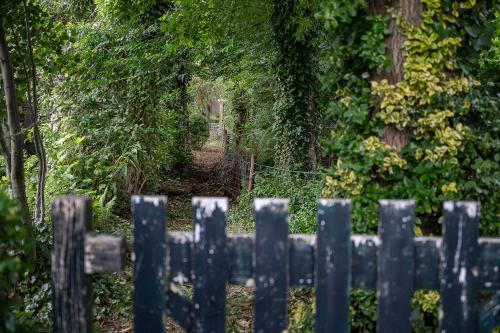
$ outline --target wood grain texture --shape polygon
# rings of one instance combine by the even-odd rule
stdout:
[[[193,332],[216,333],[225,331],[225,317],[226,295],[225,290],[227,281],[226,240],[225,228],[227,219],[228,205],[228,198],[208,198],[194,197],[192,202],[193,210],[193,238],[192,257],[193,261],[192,278],[194,282],[194,292],[193,297],[194,319]]]
[[[90,198],[84,197],[64,196],[55,199],[52,206],[52,226],[53,238],[52,259],[53,303],[53,333],[83,333],[90,332],[92,324],[91,320],[92,310],[91,312],[92,291],[89,277],[85,273],[85,230],[90,229],[92,213],[91,209],[92,205]]]
[[[126,243],[124,237],[115,235],[101,234],[88,233],[85,238],[85,273],[90,274],[119,272],[123,270],[125,266]]]
[[[500,292],[496,292],[489,300],[481,309],[479,313],[479,333],[489,333],[493,331],[493,329],[500,327]]]

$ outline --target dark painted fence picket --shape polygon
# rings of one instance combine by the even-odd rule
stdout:
[[[134,332],[165,332],[166,316],[170,316],[189,332],[224,332],[226,320],[226,284],[243,285],[254,289],[254,332],[282,332],[287,329],[287,288],[316,288],[316,332],[349,332],[349,295],[351,289],[377,289],[377,332],[410,332],[411,300],[415,290],[439,290],[441,295],[439,332],[489,332],[500,323],[500,238],[478,238],[479,204],[474,202],[446,202],[443,206],[443,237],[414,237],[414,201],[398,200],[380,200],[379,234],[375,236],[352,235],[350,222],[351,202],[347,200],[318,200],[317,235],[288,235],[288,201],[283,199],[256,199],[254,205],[255,235],[225,235],[229,202],[224,198],[193,198],[193,233],[166,232],[166,196],[137,196],[132,199],[134,245],[132,257],[134,264]],[[117,271],[123,267],[124,241],[118,236],[90,234],[91,205],[88,198],[65,197],[55,200],[53,207],[54,249],[52,254],[54,291],[54,332],[90,332],[91,285],[87,274]],[[481,290],[496,293],[483,308],[478,307],[478,295]],[[188,297],[181,292],[178,285],[193,285],[193,297]]]

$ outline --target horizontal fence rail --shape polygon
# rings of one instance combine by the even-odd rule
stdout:
[[[368,290],[377,288],[377,253],[380,247],[380,241],[378,236],[357,236],[350,236],[351,254],[350,269],[351,273],[350,288]],[[305,234],[293,234],[288,237],[289,257],[289,286],[297,288],[315,288],[316,273],[315,269],[316,255],[316,236]],[[414,290],[439,290],[440,286],[439,274],[441,238],[435,237],[419,237],[414,239],[414,267],[413,272]],[[254,282],[253,256],[253,249],[255,245],[254,235],[248,234],[228,234],[226,247],[227,255],[228,283],[234,285],[247,286],[252,287]],[[168,246],[170,253],[169,275],[168,282],[179,284],[191,284],[192,280],[190,274],[192,262],[191,257],[191,249],[193,245],[193,234],[185,232],[168,232]],[[478,242],[479,250],[479,261],[477,269],[481,272],[478,287],[482,290],[500,290],[500,275],[499,271],[500,249],[500,239],[494,238],[479,238]]]
[[[247,286],[254,290],[254,332],[281,332],[287,329],[287,288],[316,288],[316,332],[347,332],[349,320],[349,292],[354,289],[377,289],[377,332],[410,332],[411,299],[415,290],[438,290],[441,296],[439,332],[489,332],[500,323],[500,238],[478,238],[479,204],[474,202],[446,202],[443,206],[443,237],[414,237],[414,201],[396,200],[380,200],[379,235],[351,235],[351,202],[347,200],[318,200],[316,235],[288,234],[288,199],[256,199],[254,204],[255,234],[226,234],[228,203],[226,198],[193,198],[193,232],[166,232],[166,197],[136,196],[132,200],[134,244],[133,248],[134,332],[164,332],[167,314],[189,332],[225,332],[226,284]],[[79,330],[67,330],[69,324],[54,326],[54,332],[88,332],[89,305],[91,288],[84,274],[119,270],[123,259],[123,239],[112,239],[109,246],[97,246],[95,242],[106,237],[85,233],[90,206],[85,200],[72,197],[58,199],[54,205],[54,232],[53,277],[55,287],[55,323],[65,323],[72,318],[82,323]],[[481,310],[476,303],[479,291],[498,292]],[[73,250],[76,263],[66,268],[60,258]],[[189,298],[181,292],[179,285],[193,285],[193,295]],[[66,296],[76,288],[80,290],[81,301],[71,300]],[[75,245],[69,247],[62,234],[74,234]],[[79,262],[95,269],[80,268]],[[101,255],[97,249],[105,249],[106,255]],[[82,244],[88,244],[85,252]]]

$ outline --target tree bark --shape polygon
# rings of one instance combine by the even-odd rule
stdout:
[[[35,152],[39,163],[38,172],[36,202],[34,216],[35,223],[43,223],[45,215],[45,186],[46,164],[46,155],[42,137],[38,125],[38,108],[36,66],[34,59],[31,31],[28,14],[26,0],[23,0],[23,5],[27,43],[27,49],[31,65],[31,89],[28,83],[28,97],[30,108],[33,127]],[[26,78],[29,84],[30,78],[26,74]]]
[[[26,194],[24,174],[22,133],[19,109],[18,107],[13,69],[10,59],[9,52],[4,30],[2,24],[0,24],[0,67],[2,75],[7,113],[7,122],[9,130],[10,148],[10,181],[12,196],[19,201],[23,214],[23,219],[26,224],[30,224],[30,217]]]
[[[181,84],[181,106],[183,111],[183,115],[184,137],[184,143],[185,149],[189,149],[190,141],[190,131],[189,116],[188,103],[187,86],[186,82],[183,81]]]
[[[317,163],[316,145],[317,139],[317,123],[319,115],[316,103],[316,93],[318,86],[317,74],[318,60],[317,54],[318,50],[317,40],[319,24],[314,15],[316,10],[314,2],[304,2],[304,6],[298,6],[299,1],[291,0],[274,0],[271,18],[277,50],[276,69],[282,90],[282,100],[286,102],[277,111],[275,136],[284,143],[276,147],[279,164],[288,164],[296,168],[307,170],[315,170]],[[310,20],[310,26],[302,37],[298,38],[295,33],[301,30],[299,22],[304,19]]]
[[[255,170],[255,156],[256,155],[252,154],[250,160],[250,165],[248,181],[247,191],[250,192],[252,191],[254,182]]]
[[[372,73],[372,80],[379,81],[386,78],[390,84],[395,84],[403,79],[404,75],[404,66],[405,60],[403,46],[406,39],[404,33],[398,25],[395,19],[391,17],[389,25],[390,33],[386,40],[387,46],[387,55],[392,61],[392,65],[388,73],[380,73],[376,72]],[[421,0],[396,0],[392,2],[395,12],[404,20],[410,23],[416,27],[420,24],[421,19],[422,5]],[[387,125],[384,129],[383,137],[382,138],[384,142],[390,145],[400,152],[403,147],[407,145],[410,139],[411,133],[406,130],[400,130],[392,125]],[[386,4],[385,0],[371,0],[369,4],[369,13],[372,15],[389,15],[386,8]],[[379,105],[380,101],[376,101],[376,105],[372,113],[372,117],[380,110]]]
[[[240,148],[239,147],[243,138],[243,129],[245,125],[247,118],[247,109],[245,103],[243,102],[243,98],[241,92],[238,97],[238,101],[236,102],[237,104],[235,109],[237,117],[236,116],[235,131],[235,144],[236,148]]]
[[[8,137],[8,131],[6,134],[5,127],[3,124],[3,120],[0,120],[1,124],[0,125],[0,147],[2,155],[5,161],[7,179],[8,177],[9,181],[11,176],[10,169],[11,165],[10,154],[10,146],[6,140],[6,137]]]
[[[308,132],[309,136],[308,149],[308,156],[309,166],[312,171],[316,170],[317,166],[316,140],[317,132],[315,108],[316,107],[315,98],[315,92],[312,88],[309,93],[308,112],[309,123],[310,127]]]

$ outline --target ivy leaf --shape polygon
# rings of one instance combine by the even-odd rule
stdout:
[[[495,32],[495,24],[491,23],[487,25],[486,25],[483,30],[479,35],[473,42],[473,46],[476,51],[486,49],[490,47],[494,32]]]
[[[478,26],[465,25],[464,29],[471,37],[476,38],[477,38],[480,32],[480,30]]]

